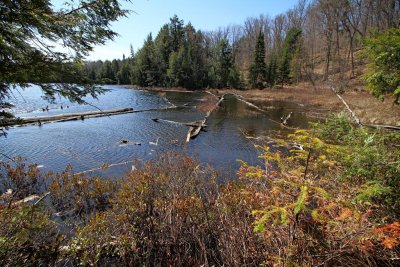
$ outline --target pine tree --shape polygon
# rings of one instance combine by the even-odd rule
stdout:
[[[177,52],[181,46],[183,41],[184,32],[183,30],[184,24],[183,20],[180,20],[177,15],[174,15],[170,20],[169,28],[172,39],[171,41],[171,45],[172,51],[173,51]]]
[[[183,68],[185,59],[185,51],[184,47],[181,47],[178,52],[172,52],[169,58],[169,67],[167,71],[167,74],[171,84],[169,85],[174,86],[182,86],[184,82],[184,72]]]
[[[278,74],[279,80],[278,82],[282,84],[287,83],[291,81],[293,72],[291,68],[292,66],[292,61],[301,44],[300,41],[302,32],[301,28],[293,27],[288,30],[284,42],[283,47],[280,52],[279,61]]]
[[[264,86],[263,82],[264,83],[266,79],[266,71],[267,69],[265,61],[265,46],[264,35],[260,30],[260,32],[257,37],[256,45],[252,63],[249,70],[249,83],[252,88],[263,88]]]
[[[227,86],[231,87],[235,87],[239,84],[240,78],[239,73],[235,67],[235,63],[232,48],[227,39],[222,39],[217,45],[215,50],[215,54],[213,59],[214,63],[215,79],[214,85],[219,88],[227,87]]]
[[[156,75],[156,69],[154,59],[154,42],[151,34],[149,34],[142,48],[138,52],[136,56],[136,62],[133,69],[132,77],[133,83],[142,86],[153,86],[157,85]]]
[[[274,57],[273,55],[268,65],[266,77],[266,81],[271,88],[276,84],[278,74],[277,67],[277,63],[275,55]]]

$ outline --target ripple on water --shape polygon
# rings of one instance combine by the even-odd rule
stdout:
[[[131,107],[138,109],[158,108],[173,104],[187,107],[160,111],[126,114],[116,116],[95,118],[82,121],[73,121],[16,128],[10,130],[7,138],[0,139],[0,152],[10,156],[23,156],[30,162],[43,165],[42,170],[62,171],[67,164],[72,164],[75,171],[79,172],[102,167],[103,163],[116,164],[138,159],[144,161],[155,158],[159,154],[172,150],[191,155],[197,157],[202,163],[210,163],[219,170],[233,176],[239,165],[236,159],[242,159],[253,164],[259,164],[261,160],[257,156],[257,152],[251,140],[245,138],[242,131],[256,135],[270,135],[272,130],[282,130],[278,125],[269,119],[277,120],[290,109],[294,108],[291,104],[279,103],[276,109],[268,109],[266,113],[261,113],[230,96],[223,102],[221,107],[214,111],[207,121],[206,131],[186,144],[186,138],[188,127],[165,122],[155,122],[151,119],[157,118],[181,122],[189,122],[203,119],[205,111],[216,102],[215,97],[201,92],[191,93],[158,93],[130,90],[115,86],[110,86],[111,91],[99,97],[95,106],[106,109]],[[17,114],[30,116],[43,115],[40,109],[46,102],[40,98],[40,89],[33,87],[24,98],[26,102],[18,102]],[[73,103],[67,104],[66,100],[59,100],[55,106],[49,105],[49,114],[83,111],[87,109],[93,109],[93,106],[79,106]],[[99,171],[93,172],[97,174],[120,174],[130,170],[129,164],[120,164],[105,172]],[[298,114],[294,114],[299,125],[306,120]],[[272,107],[275,103],[263,103],[264,107]],[[128,145],[121,145],[121,140],[128,140]],[[55,107],[60,104],[64,106],[63,110]],[[158,139],[157,145],[150,144]],[[138,142],[142,145],[133,145]]]

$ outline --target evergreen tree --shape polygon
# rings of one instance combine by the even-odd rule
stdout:
[[[100,79],[101,77],[101,83],[106,84],[111,84],[116,83],[115,74],[112,63],[108,60],[106,60],[102,66],[101,74]]]
[[[170,19],[169,30],[172,38],[171,42],[171,46],[172,50],[173,51],[177,52],[180,48],[182,44],[183,40],[184,32],[183,30],[184,24],[183,20],[180,20],[177,15],[175,15]]]
[[[264,34],[260,31],[257,37],[256,45],[254,53],[253,60],[252,64],[250,65],[249,74],[249,83],[252,88],[262,88],[264,87],[263,83],[265,82],[266,78],[266,69],[267,71],[265,60],[265,47]]]
[[[292,73],[293,73],[291,68],[293,59],[300,46],[300,39],[302,32],[301,28],[293,27],[288,30],[284,42],[283,47],[280,52],[278,72],[279,83],[283,84],[291,81],[292,77]]]
[[[135,54],[132,44],[130,44],[130,57],[133,58],[135,57]]]
[[[182,48],[177,52],[172,52],[169,58],[169,67],[167,71],[167,74],[170,81],[170,85],[173,86],[178,86],[182,83],[183,75],[181,69],[183,62],[184,53],[184,49]]]
[[[157,75],[158,85],[163,86],[168,86],[169,84],[167,73],[168,66],[169,62],[169,58],[172,51],[172,37],[170,33],[170,28],[168,24],[165,24],[160,30],[155,40],[155,59],[154,57]]]
[[[153,39],[151,34],[149,34],[142,48],[138,52],[136,56],[136,62],[133,69],[133,83],[142,86],[153,86],[157,85],[156,82],[156,78],[155,73],[156,75],[154,60],[154,44]]]
[[[364,55],[370,60],[369,71],[364,77],[368,83],[368,85],[372,90],[373,94],[383,100],[384,95],[388,93],[392,94],[395,98],[395,103],[400,104],[400,28],[394,28],[378,34],[374,37],[370,38],[365,41],[365,48]]]
[[[241,82],[240,72],[238,70],[235,64],[233,64],[229,71],[229,74],[227,82],[227,86],[233,88],[240,88],[242,87]]]
[[[122,61],[122,65],[118,73],[117,74],[117,80],[118,84],[129,84],[130,82],[130,71],[129,60],[126,59]]]
[[[184,64],[183,66],[185,74],[185,80],[183,86],[187,88],[192,89],[202,88],[204,85],[204,79],[206,71],[205,66],[206,68],[205,59],[204,61],[205,55],[203,45],[203,35],[200,31],[196,31],[190,22],[189,24],[184,27],[184,46],[186,50],[186,54]]]
[[[91,68],[89,72],[88,73],[88,77],[92,82],[96,81],[97,78],[94,68]]]
[[[277,61],[275,56],[272,56],[272,57],[268,65],[266,77],[266,81],[271,88],[276,84],[278,72],[277,68]]]
[[[214,61],[215,81],[215,86],[219,88],[230,86],[228,87],[236,87],[239,82],[240,78],[239,79],[239,74],[235,67],[233,54],[231,45],[229,44],[228,40],[224,39],[219,41],[216,47],[216,51],[215,56],[213,60]]]

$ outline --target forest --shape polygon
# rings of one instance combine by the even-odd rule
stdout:
[[[143,162],[133,161],[125,175],[107,178],[84,171],[77,173],[70,164],[61,172],[49,171],[20,157],[10,157],[1,151],[0,170],[0,266],[353,266],[400,266],[400,134],[398,125],[368,125],[358,120],[341,95],[348,93],[357,99],[366,96],[351,87],[354,83],[381,101],[380,106],[398,110],[400,97],[400,0],[300,0],[294,8],[274,17],[263,15],[248,18],[242,25],[230,25],[211,31],[202,31],[175,15],[155,35],[149,34],[140,49],[118,59],[92,62],[83,60],[93,47],[115,37],[117,33],[111,30],[111,23],[129,14],[116,0],[83,0],[58,11],[46,0],[27,1],[10,0],[0,2],[0,145],[8,146],[12,136],[22,132],[16,143],[23,143],[33,132],[44,136],[44,150],[33,150],[33,154],[47,153],[47,158],[56,157],[50,135],[51,128],[59,143],[68,139],[70,147],[63,147],[62,160],[67,158],[73,145],[95,147],[95,153],[84,156],[82,165],[103,153],[110,158],[127,149],[149,148],[148,152],[156,154],[156,150],[166,138],[134,143],[126,138],[114,143],[109,133],[134,132],[132,125],[145,120],[139,127],[142,133],[148,124],[158,132],[163,122],[175,130],[185,123],[168,120],[175,113],[180,121],[184,115],[200,112],[206,117],[195,125],[201,136],[211,135],[212,115],[221,110],[230,116],[230,110],[223,110],[229,94],[235,97],[233,107],[246,102],[246,108],[239,109],[241,121],[259,118],[255,123],[271,123],[276,126],[269,136],[252,136],[235,128],[236,140],[258,140],[255,146],[260,164],[249,163],[246,158],[236,159],[240,167],[227,179],[221,182],[218,169],[182,152],[168,151]],[[118,84],[146,90],[153,103],[171,104],[161,108],[126,109],[126,125],[118,125],[108,116],[102,121],[74,114],[76,122],[62,122],[71,128],[57,128],[57,123],[39,125],[11,128],[19,121],[10,112],[13,89],[19,86],[23,91],[37,84],[49,106],[60,95],[73,103],[86,104],[85,96],[98,96],[105,92],[97,84]],[[277,121],[263,116],[274,111],[238,94],[251,91],[256,96],[290,92],[290,101],[302,85],[309,91],[305,98],[312,98],[325,89],[331,98],[343,100],[330,108],[324,117],[311,120],[305,129],[287,124],[292,112]],[[111,146],[96,147],[95,141],[89,144],[78,143],[87,135],[94,139],[98,130]],[[176,105],[169,101],[167,91],[172,88],[185,93],[187,97]],[[76,55],[55,52],[49,41],[60,41]],[[386,109],[378,114],[398,122],[397,113],[384,113]],[[220,116],[215,124],[218,129],[230,118]],[[301,102],[293,112],[308,112]],[[172,132],[172,145],[177,146],[177,132]],[[223,143],[221,147],[230,153],[234,150]],[[141,94],[134,103],[140,107]],[[66,112],[65,104],[56,112]],[[197,101],[194,109],[188,99]],[[82,125],[91,129],[81,133]],[[104,162],[100,170],[110,167]],[[157,115],[145,117],[146,112]],[[203,93],[198,101],[196,93]],[[44,107],[40,114],[48,112]]]
[[[190,22],[186,24],[175,15],[162,27],[154,38],[150,33],[139,51],[133,51],[132,46],[130,55],[124,55],[122,60],[87,62],[84,67],[88,77],[95,82],[104,83],[132,84],[144,87],[181,87],[190,89],[213,88],[272,88],[286,84],[305,81],[312,83],[334,80],[338,80],[343,88],[349,80],[365,73],[365,66],[368,61],[367,56],[361,53],[363,48],[373,46],[367,40],[391,29],[390,35],[399,39],[399,2],[394,0],[376,1],[371,0],[313,1],[301,0],[295,7],[273,18],[264,15],[249,18],[240,25],[230,25],[207,33],[200,29],[196,30]],[[387,92],[394,91],[399,80],[392,82]],[[376,95],[382,95],[377,88]],[[397,42],[391,40],[393,47]],[[378,79],[370,77],[369,81]]]

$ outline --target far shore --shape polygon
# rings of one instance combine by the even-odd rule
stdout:
[[[228,93],[239,95],[250,101],[272,101],[276,100],[293,102],[302,105],[309,109],[323,111],[326,113],[332,112],[336,113],[344,110],[344,106],[326,84],[318,85],[314,88],[310,83],[301,83],[293,86],[286,84],[283,88],[269,89],[271,88],[259,89],[232,89],[228,88],[218,89],[209,89],[191,91],[184,88],[178,87],[164,88],[166,87],[147,87],[147,88],[131,85],[125,85],[123,86],[130,89],[160,92],[181,92],[190,93],[202,91],[207,91],[216,95],[221,96]],[[355,83],[345,90],[342,96],[361,121],[365,124],[400,126],[400,107],[393,104],[393,99],[389,96],[383,101],[376,99],[363,84]]]

